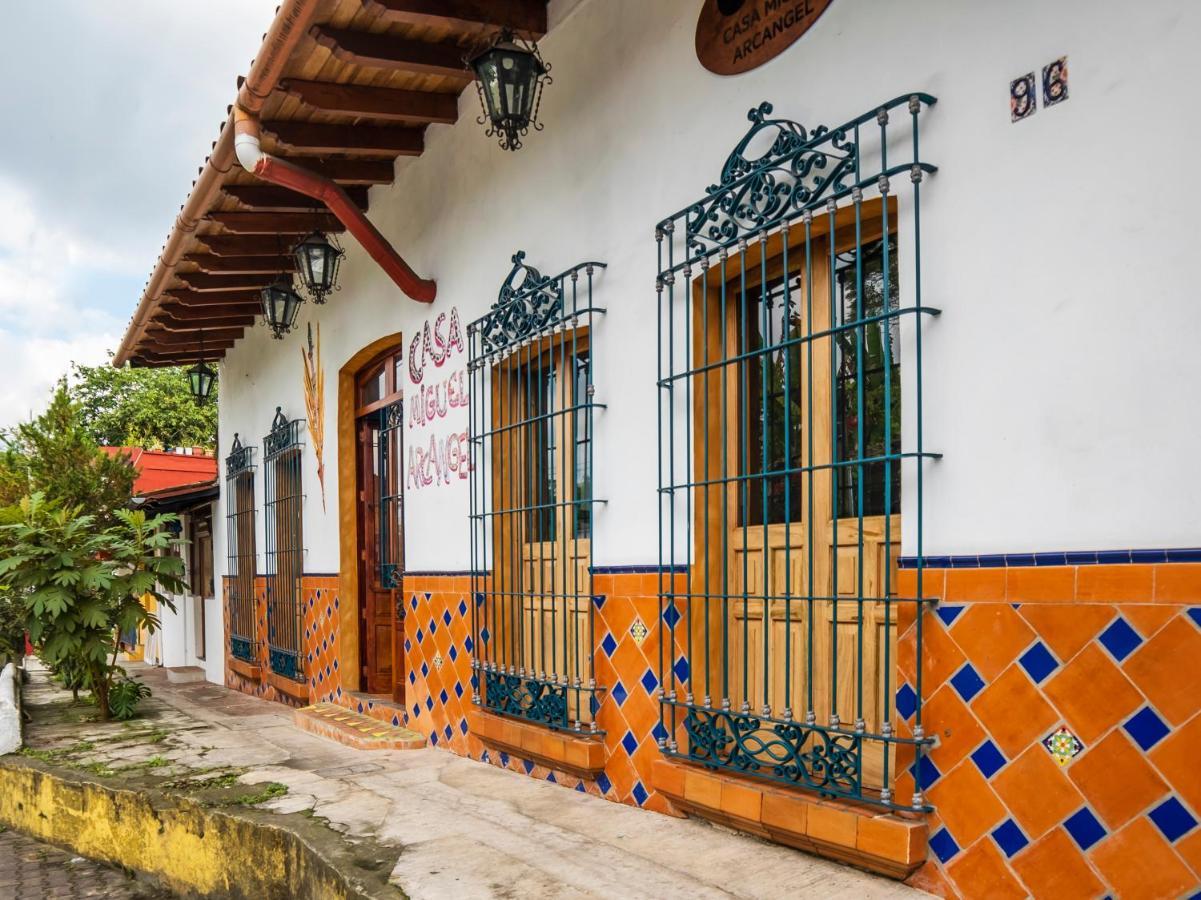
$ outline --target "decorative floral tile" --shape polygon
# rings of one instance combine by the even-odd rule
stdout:
[[[1060,103],[1068,99],[1068,72],[1067,57],[1063,56],[1042,68],[1042,81],[1043,103],[1044,108]]]
[[[1073,758],[1084,750],[1084,744],[1071,732],[1064,726],[1062,726],[1042,741],[1043,744],[1061,766],[1065,765]]]
[[[1010,99],[1011,121],[1017,122],[1034,114],[1036,110],[1036,97],[1035,74],[1030,72],[1012,81],[1010,85]]]
[[[649,630],[643,621],[639,617],[631,624],[629,634],[636,644],[641,645],[648,635]]]

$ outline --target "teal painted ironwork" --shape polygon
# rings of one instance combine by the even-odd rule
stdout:
[[[596,318],[605,311],[593,304],[593,280],[605,264],[587,261],[549,278],[527,264],[519,251],[490,311],[468,326],[470,497],[472,571],[473,701],[492,712],[582,734],[601,734],[594,719],[598,703],[594,664],[594,595],[591,569],[593,511],[598,501],[593,494],[593,418],[597,409],[591,362]]]
[[[301,590],[304,558],[303,537],[302,443],[300,439],[304,419],[289,420],[278,406],[271,430],[263,439],[265,480],[265,547],[267,602],[267,628],[270,669],[277,674],[298,681],[305,679]]]
[[[386,588],[400,589],[404,570],[403,509],[403,426],[404,418],[403,399],[372,413],[378,420],[376,453],[378,526],[377,533],[380,584]],[[403,609],[403,604],[399,604],[397,609]]]
[[[257,564],[255,536],[256,528],[254,470],[252,463],[253,447],[243,446],[236,432],[230,452],[226,459],[226,536],[227,565],[226,569],[230,635],[230,653],[236,658],[252,663],[257,661],[255,582]]]
[[[922,402],[922,325],[940,310],[922,304],[919,186],[937,168],[920,158],[919,120],[936,98],[920,93],[895,98],[832,129],[772,118],[768,102],[750,110],[748,128],[703,198],[657,223],[660,600],[664,635],[659,647],[660,747],[664,754],[829,795],[903,809],[929,809],[919,781],[909,797],[894,793],[899,764],[916,773],[932,741],[923,731],[921,669],[924,596],[923,469],[940,456],[925,449]],[[899,617],[913,624],[915,708],[897,711],[893,633]],[[899,595],[895,577],[903,486],[905,546],[917,569],[913,595]],[[911,189],[901,198],[892,182],[903,179]]]

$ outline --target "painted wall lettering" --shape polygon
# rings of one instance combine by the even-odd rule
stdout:
[[[461,319],[456,306],[423,323],[414,335],[409,346],[409,384],[405,392],[406,402],[407,489],[411,490],[448,485],[467,480],[470,469],[467,427],[469,392],[466,374],[466,356]]]
[[[444,436],[431,435],[427,443],[423,443],[419,446],[410,446],[408,462],[407,488],[413,490],[436,485],[448,485],[455,481],[467,481],[471,468],[468,449],[468,433],[463,431]]]
[[[432,328],[430,322],[426,321],[421,331],[415,335],[410,345],[409,360],[409,372],[412,383],[416,385],[422,382],[427,362],[432,361],[436,367],[441,368],[454,353],[462,354],[464,350],[460,318],[456,307],[452,307],[449,314],[441,313],[435,319]]]
[[[417,386],[416,396],[408,402],[409,425],[411,429],[416,429],[446,417],[451,410],[458,408],[467,408],[469,399],[468,386],[465,370],[459,369],[447,377],[438,381]]]

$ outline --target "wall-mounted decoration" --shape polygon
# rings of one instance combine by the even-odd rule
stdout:
[[[324,512],[325,504],[323,451],[324,421],[324,371],[321,359],[320,344],[320,328],[318,324],[315,340],[312,323],[309,322],[307,348],[302,348],[302,360],[304,368],[304,388],[308,427],[317,461],[317,473]]]
[[[1068,72],[1067,57],[1063,56],[1042,68],[1042,81],[1043,103],[1044,108],[1052,106],[1068,99]]]
[[[1045,738],[1042,743],[1061,766],[1065,765],[1083,750],[1084,746],[1076,736],[1065,727],[1062,726]]]
[[[1036,99],[1035,74],[1031,72],[1013,80],[1010,84],[1010,101],[1011,121],[1017,122],[1034,114],[1037,108]]]
[[[757,68],[783,52],[809,29],[829,6],[832,0],[705,0],[697,25],[695,43],[698,59],[706,69],[720,75],[740,74]]]

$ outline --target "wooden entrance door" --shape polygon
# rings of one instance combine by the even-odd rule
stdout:
[[[817,724],[879,734],[884,724],[885,667],[896,664],[896,609],[882,599],[896,594],[896,565],[901,536],[899,468],[894,464],[846,465],[848,460],[873,459],[900,446],[899,336],[880,325],[833,334],[830,328],[878,315],[883,310],[884,256],[880,240],[842,241],[836,234],[832,267],[828,238],[812,243],[810,267],[788,265],[779,257],[755,265],[721,291],[699,291],[695,308],[706,324],[694,344],[699,370],[694,412],[699,430],[710,439],[697,453],[698,482],[705,484],[696,516],[697,534],[705,535],[693,580],[693,595],[721,598],[722,611],[710,613],[707,641],[711,661],[706,686],[715,706],[728,698],[732,709],[803,722],[811,711]],[[863,786],[884,788],[884,743],[866,740],[863,746]],[[896,307],[895,235],[890,254],[889,292]],[[806,343],[806,335],[826,335]],[[861,282],[864,298],[854,296]]]
[[[357,421],[357,482],[359,550],[359,611],[361,684],[368,693],[389,695],[399,703],[404,700],[403,605],[400,600],[403,576],[403,401],[399,389],[400,357],[397,353],[374,363],[359,377]]]

